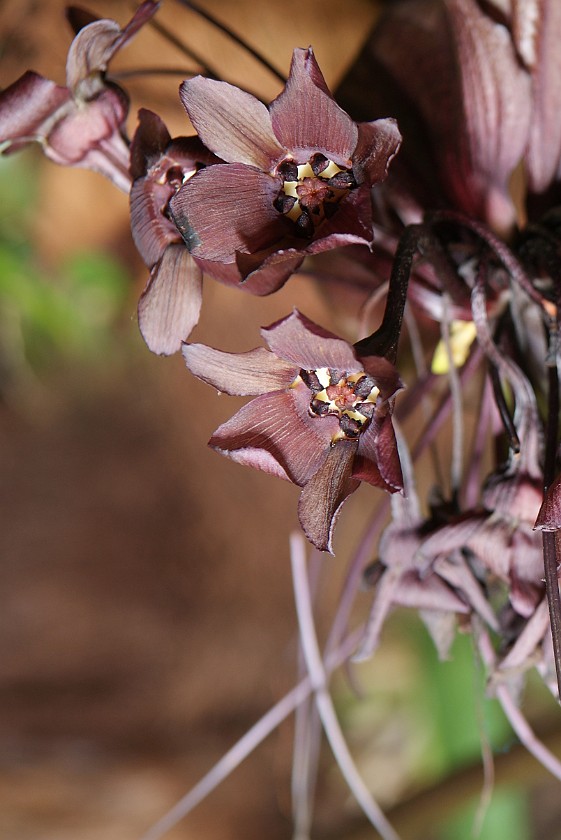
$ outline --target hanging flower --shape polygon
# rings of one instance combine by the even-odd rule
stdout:
[[[17,151],[32,142],[40,143],[46,156],[56,163],[95,170],[108,177],[126,193],[130,187],[128,145],[125,138],[125,124],[129,104],[126,92],[106,78],[107,67],[113,57],[157,11],[159,3],[146,0],[138,8],[129,23],[122,29],[115,21],[108,19],[96,20],[84,13],[83,18],[91,21],[78,32],[69,49],[66,67],[66,88],[29,71],[0,94],[0,148],[4,152]]]
[[[342,502],[364,481],[393,493],[402,488],[401,470],[391,418],[392,398],[402,385],[395,369],[384,357],[358,356],[351,345],[320,327],[295,310],[291,315],[261,331],[268,348],[259,348],[240,354],[230,354],[201,345],[186,345],[183,352],[189,370],[205,382],[231,395],[251,395],[256,397],[213,433],[208,445],[234,460],[291,481],[303,488],[299,504],[299,518],[306,535],[317,548],[330,551],[333,526]]]
[[[188,114],[205,145],[226,163],[199,172],[180,189],[170,204],[173,217],[193,256],[209,261],[208,269],[223,276],[224,266],[244,281],[256,271],[274,276],[277,289],[301,264],[305,256],[348,244],[370,244],[373,239],[370,188],[385,178],[390,162],[398,150],[401,138],[394,119],[357,124],[336,104],[327,87],[311,48],[295,50],[287,85],[267,109],[259,100],[227,83],[196,77],[182,83],[181,97]]]

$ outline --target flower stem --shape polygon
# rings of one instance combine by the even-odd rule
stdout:
[[[402,325],[409,281],[414,257],[419,245],[420,239],[424,236],[425,230],[422,224],[411,225],[405,229],[399,241],[392,267],[385,310],[381,325],[372,335],[357,342],[354,346],[358,354],[363,356],[370,355],[383,356],[395,365],[399,339]]]
[[[559,697],[561,701],[561,603],[558,576],[557,531],[543,531],[544,570],[553,646],[554,657]],[[546,431],[546,441],[544,467],[544,495],[554,480],[557,447],[559,406],[559,384],[556,357],[556,352],[548,366],[548,411]]]
[[[241,37],[236,34],[224,24],[219,21],[212,15],[191,0],[176,0],[182,5],[190,9],[204,19],[211,23],[215,28],[224,33],[233,41],[243,48],[275,76],[282,84],[286,84],[287,79],[268,60],[263,54],[249,44]]]

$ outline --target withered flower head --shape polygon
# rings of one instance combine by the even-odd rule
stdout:
[[[391,399],[402,384],[395,369],[384,357],[358,356],[351,345],[320,327],[295,310],[291,315],[261,331],[268,348],[259,348],[240,354],[230,354],[200,345],[186,345],[183,351],[188,368],[200,379],[231,395],[251,395],[257,397],[216,430],[209,442],[211,447],[237,461],[291,481],[303,488],[299,504],[299,518],[306,535],[317,548],[330,551],[334,521],[342,504],[362,480],[391,492],[402,489],[402,476],[391,417]]]
[[[401,138],[394,119],[357,124],[334,101],[311,50],[295,49],[287,85],[268,108],[251,95],[227,83],[197,77],[182,83],[181,97],[188,114],[205,145],[227,163],[204,170],[184,185],[171,202],[172,215],[192,254],[209,262],[220,275],[226,265],[244,280],[254,272],[273,274],[277,288],[299,267],[305,255],[351,244],[369,244],[372,240],[372,226],[370,188],[385,178],[391,160],[398,150]]]
[[[92,169],[106,175],[121,189],[128,192],[130,185],[128,170],[128,147],[125,137],[125,122],[129,107],[128,97],[122,89],[106,79],[107,66],[113,57],[155,13],[159,4],[150,0],[145,0],[124,29],[111,19],[93,20],[80,30],[70,46],[66,67],[66,88],[33,72],[29,71],[0,94],[0,148],[4,153],[18,150],[32,142],[40,143],[46,156],[58,164]]]

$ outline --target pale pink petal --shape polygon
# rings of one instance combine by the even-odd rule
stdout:
[[[299,373],[295,366],[286,363],[264,348],[259,348],[243,353],[228,353],[198,344],[189,344],[183,347],[183,353],[188,369],[196,376],[222,392],[237,396],[259,395],[289,387]]]
[[[138,30],[154,15],[158,8],[159,3],[146,0],[138,8],[130,21],[123,30],[114,20],[106,19],[95,20],[82,28],[73,41],[68,53],[66,68],[67,87],[71,90],[76,90],[81,83],[93,74],[105,72],[109,62],[116,52],[135,35]]]
[[[447,585],[435,575],[431,575],[421,578],[416,570],[409,570],[403,574],[394,596],[394,603],[407,607],[418,609],[466,614],[470,612],[469,606]]]
[[[295,388],[288,391],[277,391],[259,396],[243,407],[228,421],[217,429],[209,442],[210,446],[239,462],[262,469],[262,457],[270,467],[272,457],[278,466],[277,475],[282,470],[295,484],[303,485],[318,470],[330,447],[330,437],[339,427],[335,418],[321,418],[321,422],[314,422],[307,414],[309,399],[309,390]]]
[[[361,366],[349,344],[311,321],[296,309],[292,314],[270,326],[261,330],[261,334],[272,352],[279,357],[292,362],[300,368],[310,370],[326,367],[351,372],[361,371]]]
[[[320,468],[306,484],[301,493],[298,508],[298,514],[301,525],[307,537],[318,550],[332,553],[332,536],[337,516],[346,498],[358,488],[359,482],[351,479],[352,467],[357,445],[355,441],[341,440],[329,449]]]
[[[306,162],[312,153],[319,152],[341,166],[350,167],[352,154],[357,144],[358,132],[356,125],[349,115],[338,106],[328,90],[311,48],[294,50],[290,73],[285,89],[270,105],[273,130],[281,145],[292,153],[299,162]]]
[[[184,82],[180,89],[180,97],[189,116],[203,143],[219,157],[230,163],[239,162],[268,171],[272,170],[275,163],[283,157],[285,153],[274,136],[269,113],[265,105],[251,95],[230,84],[198,76]]]
[[[244,164],[219,164],[202,170],[186,182],[170,202],[171,211],[176,224],[193,255],[206,260],[222,262],[234,262],[236,251],[250,253],[269,247],[286,233],[286,220],[272,206],[280,188],[278,180]]]
[[[182,341],[186,340],[199,319],[202,298],[201,279],[200,271],[194,262],[183,244],[169,246],[165,251],[160,262],[154,266],[148,287],[141,297],[138,306],[139,327],[145,341],[152,352],[164,355],[170,355],[180,349]]]
[[[358,128],[359,135],[357,147],[353,157],[353,172],[358,183],[373,185],[382,181],[386,178],[390,163],[399,150],[402,138],[395,120],[390,118],[377,120],[369,123],[359,123]]]
[[[6,142],[8,150],[15,150],[34,140],[45,138],[50,118],[70,100],[70,95],[67,89],[56,84],[29,70],[0,94],[0,150]]]

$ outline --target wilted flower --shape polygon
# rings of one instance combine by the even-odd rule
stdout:
[[[230,354],[201,345],[186,345],[183,351],[188,368],[200,379],[231,395],[256,395],[254,399],[215,431],[208,445],[236,461],[276,475],[303,487],[299,505],[300,522],[310,541],[321,550],[331,550],[331,538],[335,518],[343,502],[362,480],[393,493],[402,487],[401,471],[391,416],[392,397],[402,385],[395,369],[384,357],[358,356],[351,345],[320,327],[295,310],[291,315],[261,331],[268,348],[259,348],[240,354]]]
[[[267,108],[256,98],[227,83],[197,77],[182,83],[181,97],[190,118],[205,145],[227,163],[204,170],[188,181],[171,201],[172,215],[192,254],[210,262],[209,269],[222,274],[225,266],[243,280],[257,272],[273,276],[277,288],[301,265],[304,256],[345,245],[372,243],[371,187],[385,178],[389,164],[399,148],[401,138],[394,119],[357,124],[337,105],[330,93],[311,49],[295,49],[288,81],[282,93]]]
[[[29,71],[0,94],[0,147],[3,152],[15,151],[35,141],[40,143],[46,156],[57,163],[95,170],[110,178],[119,188],[127,192],[130,187],[128,145],[125,138],[125,124],[129,103],[127,95],[120,87],[106,79],[106,70],[111,59],[156,12],[159,4],[150,0],[145,0],[123,30],[114,20],[104,19],[91,21],[81,29],[70,46],[66,67],[66,88]]]

